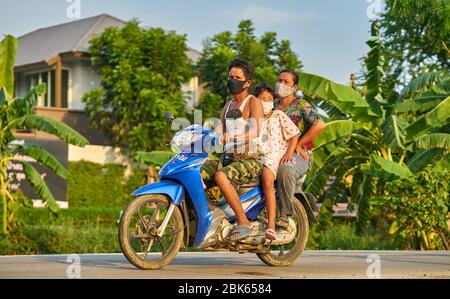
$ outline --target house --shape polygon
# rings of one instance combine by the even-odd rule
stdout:
[[[36,111],[38,115],[49,116],[64,122],[79,132],[89,140],[90,145],[82,149],[62,142],[50,135],[42,132],[28,131],[17,132],[15,135],[18,140],[26,140],[41,145],[57,157],[66,167],[68,161],[85,160],[101,163],[118,163],[125,164],[129,163],[126,157],[122,156],[119,149],[113,148],[110,140],[104,136],[102,132],[92,129],[81,98],[87,91],[100,86],[100,76],[92,65],[88,53],[89,41],[101,34],[108,27],[123,27],[126,23],[122,20],[106,14],[95,16],[36,30],[18,38],[18,44],[15,67],[15,96],[23,96],[34,86],[40,83],[46,83],[48,90],[46,95],[40,97]],[[198,78],[195,77],[181,87],[185,97],[187,110],[192,110],[198,102],[201,90]],[[60,178],[48,172],[46,181],[52,191],[59,200],[66,201],[65,186],[66,182]],[[193,63],[197,62],[201,54],[193,49],[189,49],[187,54],[191,59]],[[46,171],[42,167],[39,171]]]
[[[20,96],[25,94],[31,86],[44,82],[48,87],[48,92],[46,96],[41,98],[38,107],[43,108],[61,108],[70,111],[84,111],[84,105],[81,100],[82,96],[91,89],[100,85],[100,76],[92,67],[88,53],[89,41],[101,34],[107,27],[123,27],[126,23],[120,19],[104,14],[100,15],[36,30],[18,38],[18,47],[15,68],[16,95]],[[194,77],[189,83],[185,84],[182,88],[189,96],[187,105],[189,110],[198,102],[199,94],[198,78]],[[200,57],[200,52],[190,48],[187,54],[195,64]]]

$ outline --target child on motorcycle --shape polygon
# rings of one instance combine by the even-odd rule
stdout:
[[[262,130],[260,136],[260,141],[264,156],[264,165],[261,176],[263,188],[265,195],[268,222],[265,237],[269,240],[274,240],[277,238],[275,230],[276,198],[275,197],[274,182],[276,177],[278,166],[282,163],[292,161],[292,156],[296,147],[300,132],[298,128],[286,114],[279,110],[274,110],[274,101],[276,97],[274,89],[269,85],[265,83],[261,83],[254,88],[253,94],[262,101],[264,113],[264,122],[262,126]]]

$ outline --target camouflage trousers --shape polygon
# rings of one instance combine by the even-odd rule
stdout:
[[[244,184],[259,176],[262,172],[263,166],[261,159],[257,158],[253,158],[234,160],[232,159],[232,155],[225,155],[225,158],[223,162],[223,167],[220,171],[227,177],[232,185],[236,188],[240,185]],[[201,176],[207,188],[206,193],[208,198],[213,202],[217,201],[221,198],[222,194],[220,190],[216,185],[214,175],[218,171],[219,161],[217,160],[207,160],[201,170]]]

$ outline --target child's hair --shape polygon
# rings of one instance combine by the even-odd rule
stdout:
[[[251,93],[253,95],[256,97],[258,97],[262,92],[266,91],[270,93],[274,99],[274,101],[277,97],[276,93],[273,87],[267,83],[263,82],[265,83],[261,83],[255,86]]]

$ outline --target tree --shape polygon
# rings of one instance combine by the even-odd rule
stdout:
[[[67,171],[57,159],[47,151],[37,145],[27,143],[18,146],[12,143],[15,139],[13,135],[14,130],[23,129],[33,129],[43,131],[56,136],[65,142],[79,146],[85,146],[88,142],[84,137],[65,124],[45,116],[39,116],[34,113],[38,97],[46,92],[46,85],[39,85],[30,90],[26,96],[14,98],[14,67],[17,43],[15,38],[9,35],[1,41],[0,48],[0,203],[1,207],[0,216],[1,227],[0,234],[4,235],[11,233],[9,228],[12,205],[18,202],[28,206],[32,205],[30,200],[19,194],[10,191],[10,179],[7,173],[7,165],[13,161],[22,164],[24,173],[27,179],[52,212],[57,213],[58,209],[55,199],[38,171],[28,162],[17,160],[16,154],[21,154],[33,158],[40,164],[50,169],[63,178],[67,178]]]
[[[215,35],[211,38],[207,38],[204,42],[202,55],[197,67],[198,72],[201,79],[206,85],[206,90],[198,108],[202,110],[204,119],[210,117],[218,117],[226,99],[229,95],[226,85],[226,79],[228,76],[228,64],[236,57],[248,60],[255,66],[256,73],[254,80],[254,85],[260,82],[266,82],[274,84],[277,79],[278,71],[285,68],[293,69],[300,72],[302,66],[298,56],[293,52],[289,40],[284,40],[278,41],[277,36],[275,32],[268,32],[264,34],[259,38],[255,36],[253,24],[250,20],[244,20],[239,23],[236,35],[229,31],[222,32]]]
[[[412,78],[417,77],[418,74],[438,70],[449,72],[450,68],[450,62],[449,58],[450,54],[450,2],[446,0],[386,0],[386,11],[382,14],[381,21],[381,41],[385,45],[383,53],[386,59],[386,65],[385,70],[387,74],[384,89],[387,91],[393,91],[396,86],[403,85]]]
[[[100,36],[92,40],[89,52],[94,66],[98,69],[101,76],[101,87],[90,91],[83,98],[90,120],[95,128],[102,128],[113,141],[116,146],[122,146],[130,149],[133,154],[140,150],[147,151],[160,148],[169,141],[170,127],[164,117],[164,111],[172,111],[177,117],[185,115],[185,106],[181,89],[182,84],[190,79],[192,74],[192,68],[187,54],[186,37],[172,32],[166,32],[159,28],[142,29],[137,22],[132,20],[123,29],[109,28]]]
[[[323,195],[323,186],[332,174],[337,178],[326,193],[338,196],[349,190],[351,194],[350,206],[358,205],[358,226],[360,231],[369,220],[371,208],[370,204],[372,199],[380,195],[386,182],[400,180],[410,180],[426,166],[432,165],[436,171],[450,165],[450,136],[449,132],[450,116],[450,76],[439,72],[425,73],[410,81],[395,98],[384,99],[383,81],[384,77],[383,66],[384,62],[382,45],[379,34],[379,24],[375,22],[372,26],[372,38],[367,42],[371,49],[366,58],[367,78],[365,85],[367,92],[363,95],[348,86],[337,84],[319,76],[304,73],[300,75],[299,87],[310,101],[315,102],[327,112],[331,120],[321,135],[315,140],[314,163],[306,184],[306,191],[312,192],[317,196]]]

